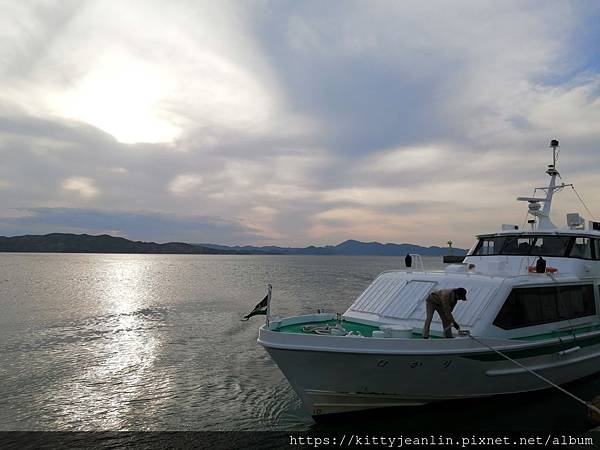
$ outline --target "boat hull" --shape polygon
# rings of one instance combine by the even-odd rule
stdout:
[[[287,348],[271,345],[263,339],[262,343],[301,399],[309,413],[314,416],[350,412],[384,407],[413,406],[442,401],[528,392],[552,387],[532,374],[488,349],[470,346],[462,351],[433,353],[420,352],[413,350],[409,353],[394,352],[382,353],[370,353],[368,348],[357,351],[337,351],[330,347],[325,351],[313,349]],[[520,363],[557,384],[564,384],[600,372],[600,342],[582,347],[570,344],[557,351],[556,346],[536,346],[529,352],[522,346],[511,352]],[[398,340],[398,349],[402,348],[402,340]]]

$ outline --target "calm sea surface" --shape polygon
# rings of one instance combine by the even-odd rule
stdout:
[[[313,312],[319,307],[342,313],[380,271],[403,267],[403,258],[383,257],[353,257],[176,255],[14,254],[0,254],[0,430],[289,430],[306,431],[352,427],[415,430],[432,430],[432,424],[446,423],[459,430],[585,430],[585,408],[562,394],[552,391],[505,398],[432,405],[409,410],[397,409],[345,419],[341,423],[315,424],[266,352],[256,343],[257,331],[265,316],[258,316],[245,323],[239,320],[265,295],[266,283],[273,283],[273,313],[279,315]],[[600,393],[600,376],[569,385],[569,389],[588,400]],[[427,268],[442,268],[441,258],[424,258]]]

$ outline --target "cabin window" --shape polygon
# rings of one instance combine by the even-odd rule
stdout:
[[[594,255],[594,259],[599,260],[600,260],[600,239],[594,239],[593,241]]]
[[[530,254],[537,256],[563,256],[565,255],[570,242],[572,238],[570,237],[548,236],[537,236],[532,245]]]
[[[469,254],[475,256],[498,255],[525,256],[566,257],[570,257],[588,259],[592,259],[595,255],[596,259],[600,259],[600,250],[598,242],[600,240],[595,240],[595,254],[592,246],[592,239],[588,238],[571,236],[558,236],[538,235],[522,236],[524,235],[512,236],[499,236],[481,237],[475,247]]]
[[[500,252],[500,250],[503,246],[506,239],[505,237],[491,237],[489,238],[484,238],[480,239],[477,245],[471,254],[480,256],[483,255],[498,255]]]
[[[529,237],[511,237],[507,239],[505,244],[501,250],[501,254],[510,255],[528,255],[530,252],[534,239],[535,238]]]
[[[494,246],[495,240],[493,239],[481,239],[475,251],[475,254],[480,255],[492,255],[496,254],[494,250]]]
[[[504,329],[512,329],[568,320],[596,314],[594,292],[593,285],[579,285],[577,286],[561,286],[526,288],[515,288],[511,293],[494,321],[494,325]]]
[[[570,251],[569,256],[578,258],[587,259],[592,259],[592,246],[591,239],[583,237],[576,237]]]

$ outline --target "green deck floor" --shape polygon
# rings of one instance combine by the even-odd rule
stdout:
[[[381,329],[377,326],[373,326],[355,322],[344,320],[342,320],[341,325],[347,331],[357,331],[363,336],[368,337],[372,337],[372,332]],[[319,325],[326,326],[324,325],[335,326],[337,320],[328,320],[330,321],[307,322],[291,325],[284,326],[277,329],[276,331],[286,333],[304,333],[301,327],[313,325]],[[421,333],[419,332],[413,331],[412,339],[421,339]],[[430,336],[434,339],[438,337]]]

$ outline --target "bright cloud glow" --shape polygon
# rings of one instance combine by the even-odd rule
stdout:
[[[92,0],[55,11],[51,8],[11,7],[9,13],[15,17],[6,24],[5,35],[17,42],[19,34],[25,31],[38,60],[27,68],[27,78],[11,78],[2,95],[34,111],[44,110],[51,114],[88,123],[110,134],[122,143],[172,143],[192,129],[199,127],[211,135],[216,128],[256,133],[270,132],[269,121],[284,119],[276,80],[263,60],[253,37],[248,33],[246,24],[239,20],[237,8],[222,1],[218,7],[209,3],[184,2],[176,6],[167,6],[157,1],[104,2]],[[48,20],[48,29],[41,28],[36,42],[39,23],[34,19],[30,30],[13,26],[15,21],[26,23],[37,15]],[[21,58],[19,52],[5,45],[6,60]]]
[[[198,187],[202,184],[202,176],[195,174],[182,174],[174,178],[169,184],[168,189],[174,194],[181,196],[191,194]]]
[[[435,164],[439,163],[444,154],[448,154],[448,150],[442,147],[426,146],[415,148],[403,148],[384,153],[376,156],[372,161],[365,164],[365,168],[369,170],[381,172],[393,172],[412,171],[430,168]]]
[[[99,190],[95,187],[94,182],[91,178],[83,177],[71,177],[65,180],[64,180],[61,186],[65,191],[72,192],[85,199],[91,199],[99,194]]]
[[[597,137],[598,127],[600,123],[600,99],[598,95],[600,91],[600,76],[596,76],[581,80],[572,86],[560,87],[538,91],[536,101],[531,101],[528,119],[532,125],[540,129],[549,128],[560,129],[563,136],[572,138],[583,137]],[[571,120],[572,117],[579,117],[578,121]]]
[[[115,54],[100,60],[84,79],[73,89],[54,97],[51,101],[53,107],[60,115],[91,124],[107,132],[123,143],[146,142],[170,142],[180,135],[181,129],[170,122],[160,107],[160,102],[173,88],[174,81],[155,67],[139,61],[132,61],[131,56]]]

